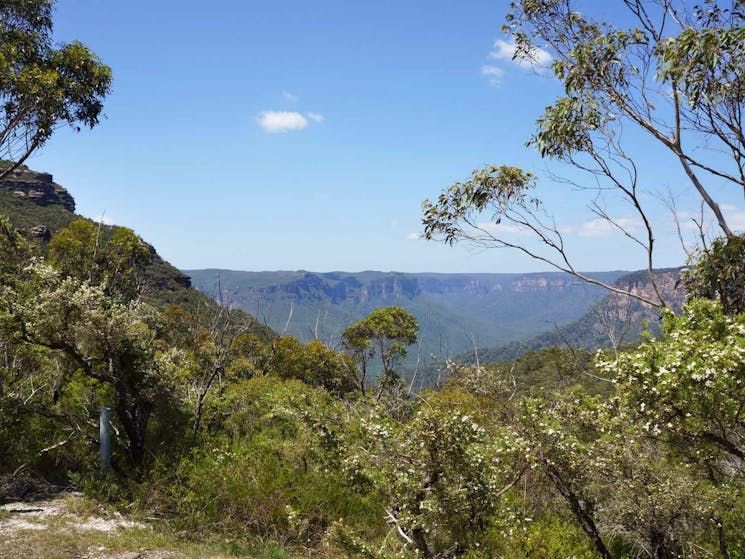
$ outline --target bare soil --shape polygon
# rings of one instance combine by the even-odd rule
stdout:
[[[78,493],[64,493],[51,498],[40,498],[11,502],[0,506],[0,559],[175,559],[202,558],[219,559],[224,556],[215,555],[206,549],[200,551],[200,546],[177,541],[171,536],[157,532],[152,525],[126,518],[119,513],[107,511],[86,501]]]

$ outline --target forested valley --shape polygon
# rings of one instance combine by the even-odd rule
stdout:
[[[531,348],[516,342],[498,353],[438,362],[437,380],[418,385],[405,365],[421,336],[418,319],[398,304],[377,308],[345,327],[333,345],[276,332],[252,315],[194,289],[188,278],[132,230],[75,215],[75,199],[50,176],[23,164],[62,125],[96,127],[111,84],[111,70],[81,43],[52,44],[52,1],[0,1],[0,89],[3,95],[0,179],[0,503],[28,502],[75,490],[77,509],[130,519],[140,527],[124,536],[88,542],[87,531],[66,530],[45,541],[49,526],[7,528],[20,512],[0,508],[0,557],[199,557],[423,559],[558,558],[745,558],[745,238],[727,219],[706,186],[713,176],[742,191],[745,145],[741,119],[745,96],[745,4],[705,1],[695,8],[670,0],[624,0],[633,27],[605,25],[587,18],[563,0],[524,0],[513,3],[505,30],[516,40],[516,56],[532,56],[538,41],[555,49],[554,72],[567,92],[539,118],[533,144],[546,159],[572,164],[618,191],[639,213],[640,230],[629,230],[649,265],[628,289],[602,275],[587,276],[569,262],[561,235],[532,193],[537,177],[519,167],[486,166],[422,206],[422,238],[522,250],[572,277],[610,291],[615,301],[633,301],[633,307],[614,307],[613,323],[579,339],[545,336]],[[621,122],[638,127],[671,154],[671,165],[681,166],[719,229],[714,237],[702,233],[682,271],[676,269],[674,297],[653,262],[655,235],[637,186],[634,166],[614,134]],[[533,233],[549,252],[536,254],[481,220],[512,224]],[[722,148],[709,160],[680,139],[693,136]],[[111,411],[111,454],[104,452],[101,407]],[[652,102],[651,85],[667,102],[659,111]],[[625,339],[616,328],[634,329]]]

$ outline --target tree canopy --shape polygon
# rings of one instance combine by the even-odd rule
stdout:
[[[361,370],[361,387],[364,392],[367,360],[376,355],[382,361],[383,369],[383,380],[392,380],[396,374],[394,368],[395,364],[407,356],[407,347],[415,343],[418,338],[418,320],[402,307],[391,306],[374,310],[366,317],[348,327],[342,334],[342,343],[345,349],[351,352],[360,364]]]
[[[53,24],[52,17],[54,0],[7,0],[0,3],[0,102],[2,106],[0,113],[0,159],[11,162],[0,169],[0,179],[5,178],[48,140],[60,125],[69,125],[78,130],[83,126],[92,127],[99,123],[103,108],[103,100],[110,90],[112,78],[110,68],[102,63],[98,57],[79,41],[55,46],[52,39]]]
[[[745,140],[742,117],[745,94],[744,10],[741,1],[706,1],[697,6],[678,0],[624,0],[618,4],[624,13],[617,23],[594,18],[594,6],[582,6],[570,0],[521,0],[513,2],[503,30],[515,42],[515,59],[534,63],[541,49],[551,54],[553,75],[563,84],[564,93],[537,118],[536,131],[526,144],[536,147],[543,158],[565,163],[586,174],[599,193],[611,191],[620,195],[640,225],[639,231],[614,218],[614,213],[597,200],[590,206],[595,215],[636,243],[646,254],[647,265],[656,295],[644,302],[664,307],[665,301],[653,278],[656,231],[648,200],[642,191],[643,176],[623,132],[634,128],[670,157],[666,162],[683,173],[691,190],[713,217],[722,236],[736,236],[715,195],[713,185],[726,185],[745,195]],[[435,202],[425,201],[423,220],[426,238],[441,238],[450,243],[460,240],[495,246],[515,248],[567,272],[583,277],[571,263],[560,226],[530,191],[536,180],[532,173],[508,166],[491,166],[475,172],[470,181],[449,186]],[[532,248],[492,225],[501,223],[531,232],[545,250]],[[475,218],[485,213],[493,220],[490,225]]]

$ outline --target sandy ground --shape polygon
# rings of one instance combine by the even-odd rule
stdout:
[[[146,528],[144,524],[124,519],[120,514],[116,513],[107,517],[99,517],[93,516],[83,519],[68,512],[66,498],[57,498],[48,500],[13,502],[0,506],[0,510],[10,514],[0,517],[0,534],[7,534],[24,530],[38,530],[48,528],[51,520],[55,520],[64,523],[66,528],[78,530],[93,530],[108,532],[123,528]],[[77,498],[81,496],[74,494],[67,494],[67,498]]]
[[[54,539],[56,534],[69,536],[72,531],[78,533],[81,540],[85,541],[87,532],[110,533],[132,529],[147,529],[147,525],[123,518],[119,513],[77,514],[69,510],[71,503],[81,499],[79,494],[70,493],[50,499],[14,502],[0,506],[0,557],[10,557],[7,553],[15,554],[10,550],[15,548],[26,549],[18,544],[35,539],[36,532],[45,531],[45,540]],[[77,559],[176,559],[184,556],[175,552],[164,550],[144,550],[110,553],[103,545],[92,545],[82,554],[77,553],[71,556]],[[22,553],[26,556],[27,550],[14,553]]]

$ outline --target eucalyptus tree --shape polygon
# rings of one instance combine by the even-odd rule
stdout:
[[[162,409],[169,400],[173,368],[168,348],[159,341],[160,311],[142,301],[135,280],[149,262],[150,253],[145,244],[130,230],[121,228],[105,240],[99,239],[95,225],[82,219],[58,232],[51,242],[49,260],[34,256],[30,244],[5,225],[0,226],[0,254],[13,254],[12,266],[0,279],[0,322],[5,340],[41,351],[55,361],[52,405],[63,401],[67,393],[79,390],[95,393],[105,402],[111,402],[117,423],[124,433],[123,442],[132,463],[139,468],[146,456],[146,440],[151,414],[159,405]],[[78,437],[91,438],[91,431],[81,420],[76,427]],[[87,412],[78,410],[78,415],[85,416]]]
[[[78,130],[83,126],[92,127],[98,124],[103,110],[103,100],[110,90],[112,78],[110,68],[102,63],[98,57],[84,45],[77,41],[57,46],[52,42],[54,0],[3,0],[0,4],[0,137],[0,159],[7,161],[0,170],[0,179],[5,178],[48,140],[59,126],[68,125]]]
[[[349,326],[342,334],[342,343],[345,349],[351,352],[360,365],[361,371],[360,388],[364,392],[367,363],[370,358],[376,356],[381,359],[383,367],[383,383],[397,377],[394,368],[397,362],[406,357],[407,353],[407,347],[415,343],[418,338],[418,322],[415,317],[401,307],[391,306],[374,310],[366,317],[356,323]]]
[[[515,43],[515,58],[524,65],[552,58],[552,70],[565,92],[537,119],[537,130],[527,143],[537,148],[543,158],[567,164],[587,174],[598,190],[618,193],[634,212],[641,234],[597,202],[591,207],[597,217],[628,237],[644,251],[655,295],[628,294],[660,308],[666,304],[653,276],[655,233],[648,200],[641,191],[642,171],[623,136],[627,128],[643,135],[649,143],[634,148],[659,149],[668,156],[669,165],[682,171],[689,188],[714,217],[719,230],[727,239],[736,236],[713,189],[715,183],[745,195],[745,137],[742,124],[745,99],[745,6],[741,0],[705,0],[698,6],[679,0],[624,0],[619,3],[619,24],[592,18],[593,6],[580,5],[570,0],[520,0],[513,2],[503,30]],[[450,186],[435,202],[425,201],[423,208],[424,237],[518,249],[559,269],[618,292],[618,288],[580,274],[570,260],[562,231],[533,192],[536,177],[530,172],[503,164],[476,170],[470,180]],[[517,227],[535,235],[542,250],[504,233]],[[485,224],[483,213],[493,219]]]

